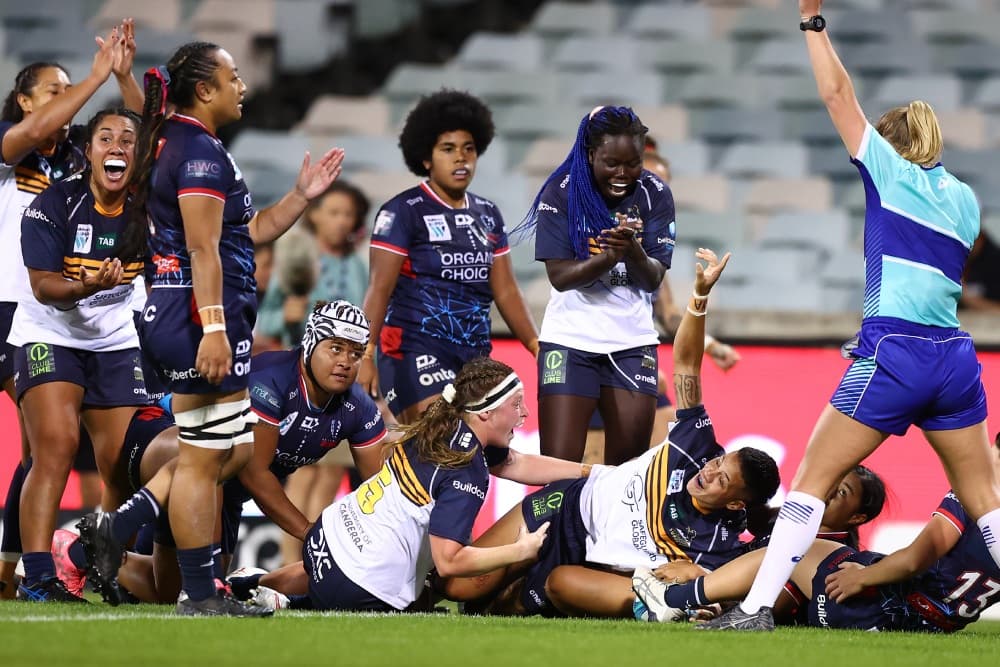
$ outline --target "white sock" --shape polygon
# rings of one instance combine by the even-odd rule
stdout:
[[[985,543],[995,563],[1000,567],[1000,508],[996,508],[982,516],[977,521]]]
[[[789,579],[795,566],[811,545],[817,535],[825,508],[824,501],[805,493],[794,491],[788,494],[780,511],[770,538],[766,554],[747,597],[740,605],[745,613],[754,613],[764,606],[772,607],[785,584]]]

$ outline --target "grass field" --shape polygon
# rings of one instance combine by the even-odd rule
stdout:
[[[269,619],[193,619],[173,616],[171,607],[143,605],[118,607],[0,602],[0,665],[85,665],[145,667],[153,665],[194,665],[209,667],[228,665],[391,665],[402,667],[429,665],[531,665],[670,666],[687,664],[708,667],[733,663],[753,667],[789,665],[850,667],[990,664],[1000,652],[1000,622],[982,621],[955,635],[882,634],[797,628],[780,629],[772,634],[701,633],[682,625],[665,626],[618,621],[477,618],[452,614],[388,616],[286,612]]]

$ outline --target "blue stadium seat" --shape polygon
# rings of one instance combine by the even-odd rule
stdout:
[[[537,35],[530,33],[509,34],[486,32],[476,32],[467,39],[456,57],[455,62],[466,69],[506,69],[527,72],[534,71],[542,65],[544,52],[542,39]]]
[[[645,37],[668,38],[692,38],[705,41],[712,36],[712,16],[709,8],[701,4],[670,4],[648,3],[640,5],[627,16],[624,23],[624,32]]]
[[[774,141],[765,142],[738,142],[724,150],[716,168],[729,176],[738,178],[757,177],[800,178],[806,176],[808,169],[808,151],[800,142]]]

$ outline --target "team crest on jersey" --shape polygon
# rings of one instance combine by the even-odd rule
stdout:
[[[91,251],[93,236],[93,226],[90,224],[78,224],[77,226],[73,249],[75,253],[88,253]]]
[[[377,215],[373,228],[373,234],[378,235],[385,235],[391,230],[395,215],[392,211],[382,210]]]
[[[437,214],[435,215],[427,215],[423,216],[423,220],[427,229],[430,242],[437,242],[450,241],[452,238],[450,229],[443,214]]]
[[[279,427],[279,432],[281,436],[286,435],[289,430],[294,423],[298,416],[298,411],[294,411],[288,415],[280,422]]]
[[[669,529],[669,533],[674,542],[679,546],[683,548],[690,548],[694,540],[697,536],[697,531],[691,527],[679,527]]]
[[[678,492],[683,489],[684,471],[678,469],[671,472],[667,493],[670,494]]]
[[[333,448],[340,442],[340,434],[342,423],[340,420],[332,419],[330,425],[330,431],[329,435],[321,439],[320,446],[324,448]]]
[[[415,365],[418,372],[425,370],[430,367],[438,365],[438,361],[435,356],[427,354],[420,354],[415,359]]]

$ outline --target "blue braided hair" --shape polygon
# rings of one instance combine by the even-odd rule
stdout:
[[[577,259],[589,258],[588,238],[597,236],[602,230],[613,228],[616,223],[595,183],[589,153],[599,147],[606,136],[633,136],[644,139],[648,129],[630,107],[618,106],[605,106],[597,108],[583,117],[579,125],[576,139],[567,157],[543,183],[528,212],[509,235],[514,244],[518,244],[534,236],[541,196],[551,182],[568,178],[567,216],[569,223],[569,234]]]

